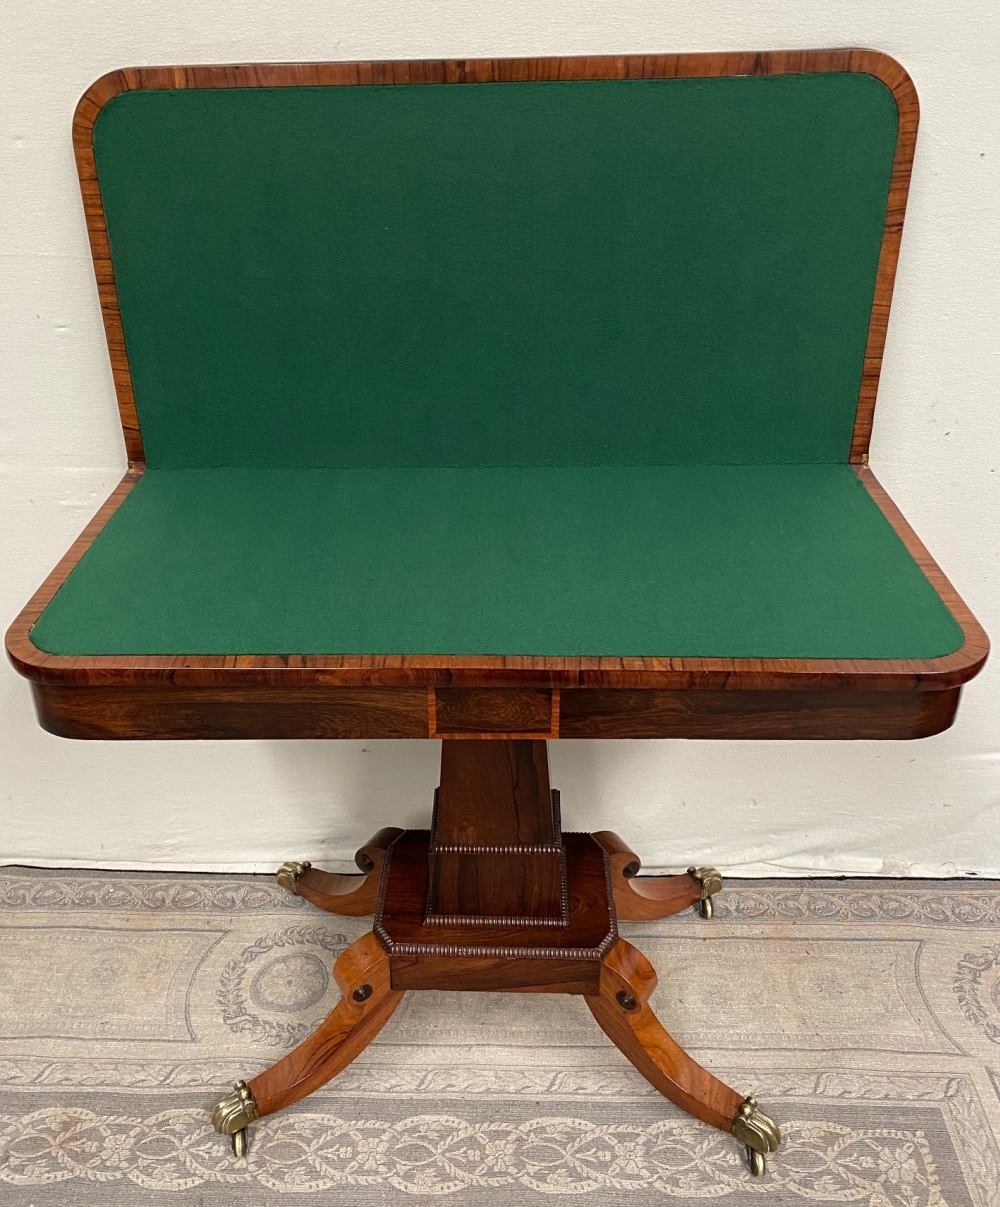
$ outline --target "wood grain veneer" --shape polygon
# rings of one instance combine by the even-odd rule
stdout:
[[[616,914],[619,919],[640,921],[664,919],[692,906],[701,898],[701,883],[690,873],[669,876],[637,877],[642,864],[638,857],[618,835],[610,831],[594,832],[593,837],[608,853],[611,885]]]
[[[604,850],[587,834],[564,834],[567,880],[568,926],[537,925],[531,918],[513,917],[488,920],[455,918],[442,922],[428,920],[425,913],[429,887],[429,831],[409,830],[390,847],[374,930],[389,954],[392,986],[397,989],[440,988],[487,991],[598,993],[601,959],[617,934]]]
[[[533,925],[567,926],[565,853],[562,844],[558,793],[550,789],[546,742],[541,740],[467,741],[443,740],[440,785],[435,797],[430,844],[430,878],[424,921],[439,925],[466,926],[475,924],[502,925],[512,917]]]
[[[357,851],[355,858],[357,865],[365,869],[361,875],[332,873],[310,866],[296,880],[295,891],[313,905],[328,912],[343,916],[364,916],[375,914],[386,852],[389,845],[404,832],[396,827],[383,827]]]
[[[345,1068],[378,1034],[402,999],[403,994],[389,985],[389,958],[370,931],[345,950],[334,965],[334,976],[343,995],[332,1012],[307,1039],[274,1065],[249,1082],[249,1088],[263,1117],[306,1097]],[[369,989],[368,996],[359,1002],[354,995],[363,985]]]
[[[664,1029],[648,1005],[648,1000],[657,983],[656,973],[645,956],[625,940],[619,939],[603,959],[599,994],[585,996],[585,1001],[602,1029],[646,1079],[684,1111],[719,1129],[728,1132],[743,1101],[742,1096],[715,1077],[691,1058]],[[629,993],[636,1004],[631,1010],[623,1009],[617,997],[619,993]]]

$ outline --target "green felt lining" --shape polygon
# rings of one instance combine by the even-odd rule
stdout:
[[[34,644],[53,654],[440,654],[680,656],[771,658],[926,658],[950,653],[962,643],[961,629],[848,466],[816,466],[308,470],[150,470],[143,476],[31,631]]]
[[[854,420],[897,131],[895,101],[881,82],[862,74],[428,86],[155,90],[122,93],[102,109],[93,140],[148,470],[34,626],[31,639],[44,651],[64,655],[405,654],[786,658],[929,658],[957,650],[963,633],[846,463]]]
[[[111,99],[95,122],[94,146],[141,429],[149,466],[445,466],[836,462],[848,459],[897,131],[897,111],[889,89],[865,73],[822,73],[771,77],[132,91]]]

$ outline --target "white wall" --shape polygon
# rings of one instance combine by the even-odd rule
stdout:
[[[882,48],[909,68],[921,97],[922,123],[872,449],[872,465],[989,631],[1000,634],[998,575],[1000,284],[1000,7],[995,0],[317,0],[3,0],[0,4],[0,177],[4,193],[0,210],[0,507],[3,541],[0,623],[13,617],[119,477],[125,462],[71,151],[70,124],[75,101],[92,80],[111,68],[133,64],[727,50],[856,45]],[[568,828],[616,828],[632,840],[650,868],[707,862],[748,874],[1000,875],[1000,657],[970,686],[953,731],[918,743],[565,742],[553,744],[552,762]],[[0,675],[0,863],[267,870],[286,857],[308,857],[336,868],[378,824],[424,824],[436,778],[436,743],[73,743],[44,734],[34,723],[27,685],[5,665]]]

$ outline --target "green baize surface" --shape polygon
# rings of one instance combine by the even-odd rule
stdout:
[[[847,466],[898,119],[890,92],[868,75],[831,74],[698,80],[140,91],[113,98],[95,124],[95,149],[148,471],[31,632],[41,649],[62,654],[452,654],[915,658],[946,653],[960,645],[960,630]]]
[[[143,477],[32,631],[35,642],[52,653],[128,654],[395,653],[774,657],[925,658],[958,648],[962,632],[848,466],[679,466],[563,469],[151,470]]]

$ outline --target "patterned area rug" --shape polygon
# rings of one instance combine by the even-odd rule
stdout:
[[[410,994],[375,1043],[341,1076],[307,1100],[255,1126],[248,1162],[236,1162],[209,1125],[209,1108],[239,1076],[253,1076],[306,1035],[337,1001],[331,961],[368,923],[324,915],[263,878],[0,870],[0,1199],[6,1207],[125,1207],[132,1204],[228,1207],[448,1203],[625,1205],[861,1204],[865,1207],[1000,1207],[1000,885],[959,882],[791,881],[729,883],[710,923],[690,912],[658,923],[622,924],[622,933],[650,957],[662,978],[652,1004],[677,1041],[742,1092],[754,1092],[782,1126],[785,1142],[760,1181],[749,1178],[734,1140],[689,1119],[653,1091],[604,1037],[580,999],[551,995]]]

